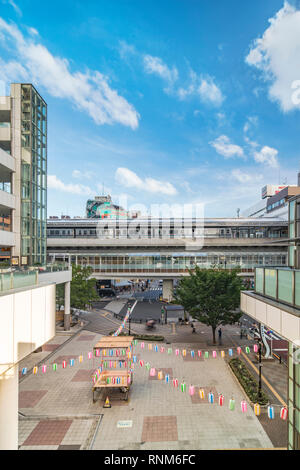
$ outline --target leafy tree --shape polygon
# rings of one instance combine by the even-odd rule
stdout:
[[[99,300],[96,290],[96,278],[90,278],[92,272],[92,268],[73,264],[72,267],[72,277],[70,293],[70,304],[71,308],[83,309],[93,301]],[[64,285],[57,285],[57,302],[59,306],[64,305]]]
[[[242,280],[237,275],[237,271],[233,270],[231,271],[217,268],[205,269],[201,269],[197,266],[194,270],[189,270],[189,276],[181,279],[175,293],[174,300],[185,308],[193,318],[211,327],[213,336],[213,343],[216,344],[215,334],[217,327],[222,325],[233,324],[239,320],[241,314],[238,310],[240,303],[240,292],[243,288]]]

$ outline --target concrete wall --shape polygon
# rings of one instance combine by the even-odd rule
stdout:
[[[299,341],[300,337],[300,316],[298,316],[288,312],[288,308],[285,310],[284,304],[276,303],[276,306],[266,302],[262,297],[249,292],[241,292],[241,310],[259,322],[264,324],[270,329],[277,333],[284,338],[292,342]]]
[[[0,296],[0,381],[3,373],[26,356],[50,340],[55,334],[55,285],[48,285],[6,294]]]

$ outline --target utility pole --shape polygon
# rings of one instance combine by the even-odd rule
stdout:
[[[261,394],[262,386],[261,373],[261,369],[262,365],[261,360],[261,342],[262,341],[258,340],[259,348],[259,376],[258,393],[258,398],[260,401],[262,397]]]

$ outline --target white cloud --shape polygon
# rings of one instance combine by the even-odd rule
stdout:
[[[198,96],[202,102],[212,104],[216,106],[220,106],[224,100],[224,97],[219,87],[215,83],[213,77],[206,75],[207,76],[202,75],[198,76],[193,70],[190,70],[190,80],[188,84],[185,88],[181,86],[177,91],[178,97],[182,100],[189,96]]]
[[[22,12],[21,10],[16,3],[12,0],[2,0],[2,3],[7,4],[9,4],[14,9],[17,14],[17,15],[21,17],[22,16]]]
[[[225,135],[222,135],[210,143],[215,149],[218,153],[226,158],[229,158],[237,156],[238,157],[244,157],[244,153],[243,148],[237,145],[231,143],[229,138]]]
[[[284,5],[276,14],[273,18],[269,19],[270,26],[264,32],[262,36],[254,41],[246,58],[246,63],[259,69],[263,74],[263,78],[270,83],[269,90],[270,99],[278,102],[282,110],[286,112],[296,109],[300,109],[300,100],[296,100],[296,92],[292,87],[300,78],[300,11],[285,1]]]
[[[252,175],[248,173],[243,172],[239,169],[233,169],[231,173],[232,178],[243,184],[252,182],[254,183],[262,181],[263,177],[262,175]]]
[[[171,196],[177,194],[176,188],[170,183],[165,181],[161,181],[148,177],[143,180],[135,173],[127,168],[120,167],[116,170],[115,177],[116,181],[120,184],[125,186],[155,193],[159,193],[169,195]]]
[[[159,76],[168,83],[168,87],[171,88],[178,78],[178,71],[176,67],[169,68],[162,60],[161,58],[148,55],[144,55],[143,59],[145,71],[150,74],[155,74]],[[169,93],[169,88],[164,90]]]
[[[47,179],[47,183],[48,189],[53,189],[69,193],[80,195],[87,195],[95,193],[87,186],[86,186],[79,184],[66,184],[59,180],[56,175],[48,175]]]
[[[277,168],[279,166],[278,163],[277,154],[278,156],[278,150],[275,149],[268,146],[263,146],[260,151],[254,153],[254,158],[256,162],[260,163],[265,164],[273,168]]]
[[[71,72],[69,61],[65,58],[53,56],[47,48],[36,41],[36,34],[26,38],[16,26],[7,23],[0,17],[0,34],[7,45],[12,44],[17,59],[23,65],[17,69],[16,61],[5,63],[2,59],[1,64],[4,68],[4,78],[13,81],[19,78],[22,72],[24,79],[30,77],[30,81],[46,90],[52,96],[68,100],[81,111],[85,111],[98,125],[118,123],[136,129],[138,125],[139,115],[132,105],[109,86],[107,77],[97,71],[86,70],[85,72]]]
[[[83,172],[79,170],[73,170],[72,173],[72,177],[77,178],[87,179],[91,179],[93,177],[93,173],[90,171],[85,171]]]

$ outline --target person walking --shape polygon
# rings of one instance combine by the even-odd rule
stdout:
[[[221,326],[218,331],[219,340],[219,344],[221,344],[222,338],[222,333]]]

